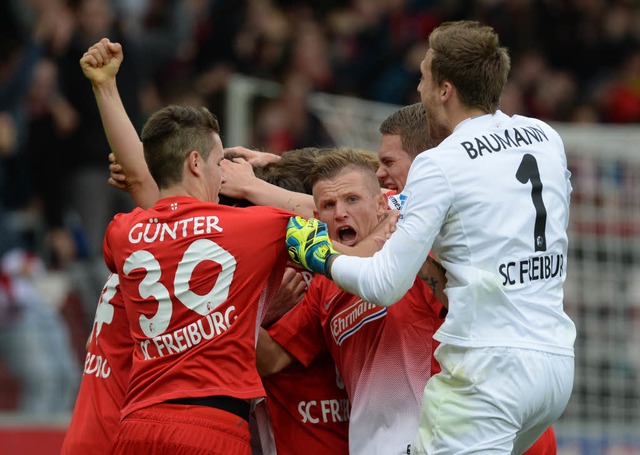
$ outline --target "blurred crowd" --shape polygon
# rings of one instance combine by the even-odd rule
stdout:
[[[104,228],[115,213],[133,208],[127,195],[107,185],[109,151],[91,89],[77,63],[86,49],[104,36],[123,44],[125,59],[117,80],[127,112],[139,129],[148,114],[169,103],[208,105],[224,125],[225,85],[234,72],[280,82],[284,89],[281,96],[260,106],[256,114],[252,144],[243,144],[275,153],[308,146],[332,145],[321,124],[305,109],[306,94],[319,91],[402,105],[420,101],[416,89],[429,32],[443,20],[477,19],[495,27],[512,57],[511,79],[501,105],[504,112],[535,116],[545,120],[590,123],[636,123],[640,121],[640,6],[636,0],[115,0],[3,0],[0,12],[0,251],[0,339],[0,360],[30,398],[51,395],[58,398],[45,412],[70,411],[67,395],[74,396],[81,371],[77,343],[90,333],[95,305],[106,274],[100,253]],[[84,318],[80,332],[74,334],[61,310],[73,295]],[[30,330],[45,331],[51,338],[27,344],[19,338]],[[44,412],[23,399],[16,405],[27,411]],[[23,371],[33,363],[49,374]],[[49,385],[29,384],[40,373]],[[47,357],[65,359],[54,367],[46,362]],[[55,373],[58,381],[45,379]],[[32,328],[23,330],[17,321]]]

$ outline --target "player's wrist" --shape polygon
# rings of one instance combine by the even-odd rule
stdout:
[[[246,178],[242,185],[239,185],[239,189],[242,198],[247,200],[257,205],[267,205],[270,197],[270,192],[272,188],[271,184],[255,176]]]
[[[324,267],[324,275],[328,278],[332,280],[331,268],[332,268],[333,261],[341,254],[335,251],[331,253],[329,253],[329,254],[325,260]]]
[[[91,79],[92,90],[97,98],[108,99],[114,98],[118,96],[118,91],[115,77],[111,77],[101,80]]]

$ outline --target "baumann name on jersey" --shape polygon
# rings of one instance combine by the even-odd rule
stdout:
[[[495,133],[474,138],[473,141],[464,141],[460,144],[465,150],[470,158],[473,159],[484,156],[484,153],[492,153],[501,151],[510,148],[516,148],[525,145],[531,145],[534,141],[538,143],[549,140],[547,136],[542,129],[532,126],[528,127],[514,128],[508,130],[504,130],[502,135]]]

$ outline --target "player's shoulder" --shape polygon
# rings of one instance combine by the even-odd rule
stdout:
[[[516,126],[528,126],[538,128],[546,133],[558,138],[560,138],[559,134],[552,125],[548,123],[543,120],[536,118],[517,114],[510,117]]]
[[[122,222],[137,218],[144,214],[147,211],[144,209],[139,207],[135,207],[132,211],[128,212],[124,212],[118,213],[114,215],[113,220],[118,220]]]
[[[340,299],[341,296],[346,295],[351,295],[339,288],[334,282],[323,275],[319,274],[315,274],[309,284],[303,300],[306,306],[319,313],[323,310],[327,311],[331,305],[327,302],[334,302]]]
[[[339,287],[333,281],[321,274],[314,274],[308,286],[307,294],[321,300],[325,296],[330,294],[334,294],[338,291],[341,291]]]
[[[145,210],[141,208],[137,207],[130,212],[124,213],[118,213],[114,215],[107,228],[107,233],[111,232],[112,233],[124,229],[133,224],[143,216],[145,212]]]
[[[324,292],[332,293],[333,292],[340,289],[335,282],[325,276],[321,274],[316,273],[313,277],[310,284],[310,288],[312,287]]]

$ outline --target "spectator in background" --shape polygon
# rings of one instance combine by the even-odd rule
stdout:
[[[102,128],[100,116],[87,82],[78,68],[78,62],[87,48],[104,36],[126,40],[121,34],[112,4],[109,0],[78,0],[72,3],[76,26],[71,39],[66,47],[54,56],[59,70],[59,81],[61,93],[69,102],[76,114],[78,121],[75,127],[56,144],[63,151],[66,174],[64,181],[68,182],[66,193],[67,210],[78,219],[76,229],[83,234],[79,243],[78,255],[82,266],[76,269],[85,278],[76,280],[85,283],[82,300],[85,305],[85,312],[88,328],[91,323],[96,301],[107,274],[101,255],[102,240],[107,225],[115,213],[128,211],[133,208],[130,199],[113,188],[105,188],[104,183],[108,178],[108,170],[105,166],[105,158],[108,154],[109,147]],[[141,125],[139,100],[140,86],[138,61],[132,48],[132,56],[121,68],[122,81],[119,92],[135,126]],[[40,153],[49,152],[41,149]]]
[[[80,121],[68,139],[64,142],[68,163],[70,167],[71,188],[69,194],[71,198],[71,207],[78,212],[87,236],[89,245],[87,254],[91,259],[100,253],[101,239],[109,219],[114,213],[130,206],[122,201],[119,194],[95,190],[104,176],[104,157],[109,148],[101,126],[99,114],[90,92],[79,88],[89,86],[78,69],[78,61],[88,46],[104,36],[111,36],[115,39],[121,38],[116,17],[109,0],[78,0],[73,3],[76,25],[72,39],[66,49],[55,57],[59,72],[61,91],[76,111]],[[136,57],[122,68],[123,80],[121,95],[135,125],[141,125],[139,98],[140,80]]]
[[[210,2],[187,2],[179,0],[141,0],[136,1],[124,0],[112,0],[113,14],[115,15],[119,35],[110,35],[113,39],[126,38],[128,52],[137,59],[135,63],[141,82],[167,82],[178,76],[181,69],[179,63],[186,61],[186,57],[189,50],[190,39],[194,34],[194,22],[196,17],[190,13],[195,4],[206,4]],[[95,33],[93,37],[97,40],[108,35]]]
[[[45,242],[42,246],[49,259],[49,266],[62,269],[76,260],[77,248],[73,234],[66,224],[66,197],[63,186],[60,182],[60,177],[66,174],[64,150],[56,145],[78,125],[77,113],[65,98],[60,95],[58,88],[57,67],[53,61],[45,57],[37,63],[28,93],[28,132],[24,152],[28,165],[32,188],[32,202],[43,221],[45,233]]]
[[[629,273],[627,284],[627,292],[630,306],[629,311],[630,315],[629,322],[629,333],[631,333],[631,340],[629,344],[628,360],[633,370],[637,382],[640,387],[640,350],[636,348],[640,345],[640,269],[636,265]],[[639,386],[636,390],[640,390]]]
[[[0,203],[6,208],[18,209],[24,207],[27,201],[30,190],[28,179],[26,179],[26,164],[23,151],[28,129],[27,93],[29,84],[42,53],[42,46],[29,36],[28,41],[24,42],[14,35],[19,33],[19,29],[15,27],[2,31],[3,36],[0,42],[0,191]]]
[[[79,367],[70,338],[67,324],[59,312],[66,296],[64,282],[60,288],[45,287],[52,283],[43,254],[39,221],[40,207],[34,207],[32,198],[38,183],[29,172],[34,164],[45,169],[50,177],[60,179],[60,175],[47,166],[47,160],[31,163],[29,151],[34,115],[35,100],[55,82],[55,67],[42,58],[49,44],[53,46],[64,42],[65,15],[52,15],[61,11],[60,1],[50,1],[34,7],[33,16],[25,15],[27,8],[22,2],[2,2],[0,13],[2,23],[0,48],[0,238],[0,357],[19,386],[17,409],[34,417],[47,418],[65,413],[70,410],[79,379]],[[64,107],[60,104],[59,119],[63,124],[68,120],[73,121],[73,116],[65,118]],[[50,156],[55,157],[55,143],[47,143],[45,149]]]
[[[307,103],[311,88],[310,81],[302,75],[294,71],[282,86],[282,91],[276,99],[267,101],[258,112],[256,120],[254,147],[272,153],[279,155],[286,151],[301,148],[306,146],[323,147],[330,147],[334,144],[324,126],[314,114],[310,111]]]
[[[603,113],[603,118],[608,122],[615,123],[630,124],[640,122],[640,46],[637,49],[626,55],[618,68],[616,75],[604,89],[602,94],[601,105]]]
[[[18,382],[20,390],[17,409],[34,417],[47,418],[63,415],[71,410],[79,382],[80,368],[70,341],[67,325],[57,310],[60,304],[59,295],[46,291],[40,286],[46,277],[45,262],[37,256],[23,249],[15,247],[2,253],[0,271],[0,358]]]

